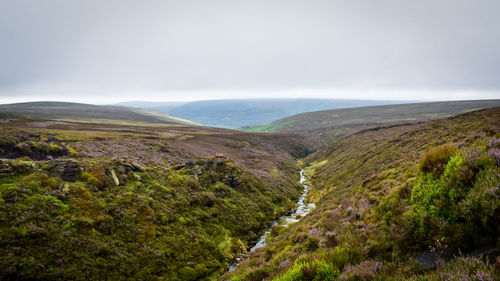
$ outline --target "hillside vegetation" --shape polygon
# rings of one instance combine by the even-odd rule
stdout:
[[[66,104],[37,104],[12,113],[3,113],[0,125],[0,278],[6,280],[251,280],[499,280],[500,274],[500,108],[481,110],[433,121],[418,122],[453,112],[492,105],[477,101],[468,103],[399,105],[394,107],[360,108],[342,111],[346,120],[337,127],[319,125],[308,130],[276,133],[252,133],[207,127],[168,123],[156,118],[154,113],[144,114],[127,109],[107,112],[105,107],[87,108],[98,113],[84,112],[85,105]],[[300,168],[304,169],[310,188],[307,201],[316,203],[316,208],[299,221],[286,227],[278,224],[271,228],[266,246],[251,253],[246,252],[276,219],[293,211],[303,188],[298,181]],[[230,265],[244,259],[235,271],[227,272]],[[45,115],[44,108],[54,108],[53,115]],[[324,124],[334,122],[326,118]]]
[[[1,279],[6,280],[211,280],[223,273],[236,258],[256,241],[261,231],[275,218],[291,211],[301,191],[295,157],[303,157],[318,147],[318,143],[293,134],[270,136],[207,128],[176,125],[164,127],[82,123],[42,120],[3,119],[0,125],[0,224],[0,273]]]
[[[499,280],[500,208],[500,107],[465,114],[443,120],[360,132],[336,141],[303,161],[312,188],[309,194],[309,200],[316,203],[316,209],[300,221],[286,228],[274,228],[267,247],[253,253],[246,262],[222,279],[241,280],[489,280]]]
[[[374,106],[327,110],[303,113],[278,120],[268,124],[240,128],[240,130],[250,132],[306,132],[317,136],[329,142],[367,129],[420,122],[438,119],[452,116],[458,114],[480,109],[500,106],[500,100],[479,100],[475,101],[460,101],[438,102]]]

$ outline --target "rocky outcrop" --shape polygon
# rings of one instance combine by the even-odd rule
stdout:
[[[227,175],[223,178],[222,182],[228,186],[232,188],[237,188],[240,184],[240,182],[238,178],[234,175]]]
[[[59,159],[55,160],[48,161],[48,165],[52,166],[51,172],[55,175],[60,177],[62,180],[67,181],[73,182],[77,179],[76,178],[80,171],[79,165],[78,161],[70,159]]]

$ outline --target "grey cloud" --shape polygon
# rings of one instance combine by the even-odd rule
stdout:
[[[393,0],[375,1],[346,0],[342,1],[313,0],[309,1],[194,1],[64,0],[4,0],[0,4],[0,95],[21,94],[26,89],[33,93],[40,89],[52,88],[72,92],[84,91],[101,93],[196,90],[233,89],[284,89],[303,88],[473,90],[500,91],[500,32],[499,1],[424,0],[420,1]]]

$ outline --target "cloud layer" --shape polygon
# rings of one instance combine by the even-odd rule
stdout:
[[[246,93],[241,97],[250,97],[267,93],[287,96],[290,90],[305,89],[318,95],[334,96],[343,93],[373,93],[373,98],[383,98],[377,93],[418,92],[468,93],[470,98],[495,97],[500,91],[500,33],[499,1],[424,0],[420,1],[395,0],[365,1],[356,0],[264,1],[185,0],[181,1],[150,0],[146,1],[112,0],[18,0],[0,2],[0,100],[63,98],[104,100],[125,99],[182,99],[183,93],[192,93],[191,99],[224,97]]]

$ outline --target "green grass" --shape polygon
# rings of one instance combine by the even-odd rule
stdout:
[[[271,133],[275,132],[280,128],[284,126],[291,125],[296,121],[293,120],[290,120],[286,121],[280,121],[262,125],[258,125],[245,127],[240,128],[241,131],[250,132],[271,132]]]

